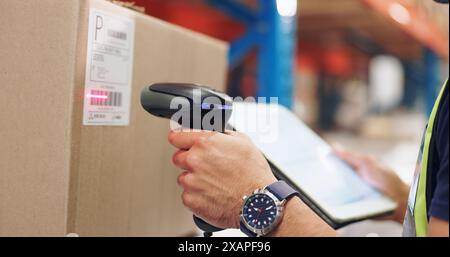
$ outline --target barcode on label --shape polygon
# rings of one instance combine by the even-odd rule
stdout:
[[[108,36],[121,40],[127,40],[127,34],[124,32],[112,30],[108,30]]]
[[[115,92],[99,90],[91,90],[90,99],[90,105],[95,106],[119,107],[123,106],[122,105],[122,93],[120,92]]]

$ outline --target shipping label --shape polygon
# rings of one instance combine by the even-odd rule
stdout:
[[[86,73],[85,84],[84,105],[83,124],[96,126],[125,126],[129,125],[130,114],[133,66],[134,34],[135,27],[134,18],[119,16],[94,9],[91,9],[89,19]]]

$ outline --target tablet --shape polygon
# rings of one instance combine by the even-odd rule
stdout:
[[[289,183],[293,187],[300,192],[302,200],[330,225],[335,229],[354,222],[393,212],[396,207],[396,203],[364,182],[351,167],[335,156],[330,146],[308,127],[295,115],[287,109],[276,104],[237,103],[233,104],[233,112],[229,124],[238,131],[248,135],[265,156],[269,162],[275,175]]]

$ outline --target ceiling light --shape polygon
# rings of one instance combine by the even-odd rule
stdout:
[[[277,6],[277,10],[280,15],[286,17],[291,17],[296,15],[297,13],[297,0],[277,0],[276,2]]]

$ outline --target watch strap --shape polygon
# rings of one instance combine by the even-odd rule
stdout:
[[[274,183],[265,188],[281,201],[289,199],[294,196],[300,196],[299,192],[295,190],[284,181],[278,181]]]
[[[248,236],[251,237],[255,237],[258,235],[249,229],[247,227],[241,220],[240,222],[240,228],[241,232],[242,232]]]

